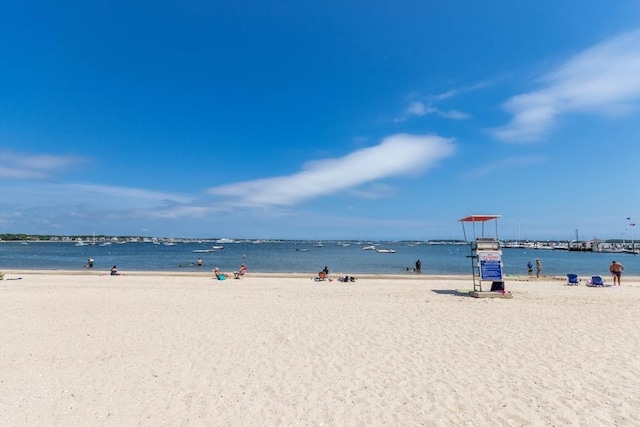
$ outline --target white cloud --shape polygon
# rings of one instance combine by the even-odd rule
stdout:
[[[33,214],[38,211],[47,216],[82,218],[106,218],[111,219],[134,218],[157,218],[202,217],[210,207],[201,207],[195,196],[133,188],[88,184],[77,184],[31,183],[25,182],[18,185],[11,185],[2,181],[0,185],[0,191],[5,202],[1,217],[6,219],[27,210]]]
[[[406,113],[411,115],[422,116],[428,114],[433,113],[437,111],[436,109],[430,107],[426,107],[423,102],[412,102],[409,106],[406,111]]]
[[[79,156],[60,156],[44,154],[37,155],[33,155],[25,153],[18,153],[11,151],[0,151],[0,178],[9,179],[22,179],[31,180],[46,179],[57,173],[63,172],[67,169],[72,168],[87,162],[87,159]]]
[[[434,96],[433,99],[439,101],[451,98],[467,92],[469,92],[484,88],[490,85],[486,82],[481,82],[474,85],[450,90],[448,91]]]
[[[504,109],[514,116],[510,123],[492,131],[497,138],[507,141],[528,141],[541,139],[552,129],[559,115],[573,113],[623,114],[637,107],[637,102],[640,97],[640,30],[635,30],[605,41],[578,54],[544,76],[539,81],[544,85],[539,90],[513,97],[504,104]]]
[[[86,199],[88,198],[95,199],[107,199],[111,201],[116,200],[129,204],[130,201],[137,201],[142,203],[155,202],[189,203],[194,200],[193,196],[134,188],[102,185],[86,184],[71,184],[67,185],[54,186],[65,192],[71,192]]]
[[[361,149],[340,158],[310,162],[299,172],[293,175],[255,180],[210,188],[207,193],[234,198],[236,203],[248,206],[292,205],[308,199],[324,196],[356,188],[361,185],[390,177],[427,169],[443,159],[453,154],[455,148],[452,140],[430,135],[397,134],[386,138],[377,146]]]
[[[401,122],[405,121],[410,116],[422,116],[430,114],[435,114],[442,117],[450,119],[459,120],[466,119],[470,117],[468,114],[455,110],[445,111],[430,106],[426,106],[423,102],[415,101],[411,102],[405,112],[405,115],[394,119],[394,122]]]

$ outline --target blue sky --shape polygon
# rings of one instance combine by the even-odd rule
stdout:
[[[470,214],[499,214],[501,238],[572,239],[577,228],[581,238],[640,238],[640,229],[628,226],[640,220],[640,1],[514,2],[510,1],[348,2],[209,2],[19,1],[0,2],[0,233],[144,235],[151,236],[322,239],[434,239],[463,238],[459,219]]]

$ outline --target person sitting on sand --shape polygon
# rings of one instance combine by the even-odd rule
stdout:
[[[240,277],[245,275],[247,271],[247,266],[246,268],[245,264],[242,264],[239,270],[234,272],[234,278],[236,279],[240,279]]]
[[[215,267],[213,271],[215,276],[218,280],[225,280],[229,278],[231,277],[228,274],[220,272],[220,271],[218,267]]]
[[[110,275],[113,276],[120,275],[122,274],[118,272],[117,267],[115,264],[111,269]]]
[[[323,270],[319,272],[317,277],[313,280],[318,281],[324,281],[327,279],[327,275],[324,270]]]

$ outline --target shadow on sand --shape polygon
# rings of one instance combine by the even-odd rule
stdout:
[[[442,295],[451,295],[456,296],[469,297],[469,290],[455,290],[447,289],[445,290],[432,290],[434,293]]]

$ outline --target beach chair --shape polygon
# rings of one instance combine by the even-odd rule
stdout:
[[[569,273],[568,275],[567,273],[567,285],[571,286],[575,286],[579,285],[580,281],[580,279],[578,279],[578,275],[576,274]]]
[[[601,276],[592,276],[592,277],[587,284],[587,286],[596,287],[604,287],[605,285],[605,283]]]

